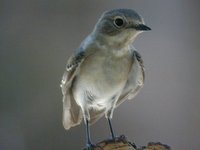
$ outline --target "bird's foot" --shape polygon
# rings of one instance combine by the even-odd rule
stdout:
[[[87,143],[86,146],[87,147],[83,150],[92,150],[97,147],[101,148],[101,147],[91,143]]]
[[[115,136],[111,137],[108,141],[112,143],[113,142],[115,142],[126,141],[126,137],[123,135],[119,135],[121,136]]]

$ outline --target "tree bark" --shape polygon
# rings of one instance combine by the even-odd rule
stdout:
[[[125,136],[123,135],[121,135],[121,136],[117,138],[114,140],[105,140],[100,142],[96,144],[96,146],[91,149],[94,150],[170,150],[170,147],[167,145],[165,145],[159,142],[156,143],[152,142],[148,143],[148,145],[147,146],[143,146],[138,148],[137,147],[134,143],[129,142]]]

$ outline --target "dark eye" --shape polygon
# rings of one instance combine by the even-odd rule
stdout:
[[[123,26],[124,24],[124,20],[121,18],[116,18],[114,21],[115,26],[119,28]]]

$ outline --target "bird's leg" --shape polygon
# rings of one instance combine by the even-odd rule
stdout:
[[[111,135],[113,141],[115,141],[116,137],[114,133],[111,120],[113,115],[113,112],[115,107],[111,107],[111,109],[107,112],[106,117],[108,121],[109,126]],[[114,106],[115,106],[115,105],[114,104]]]
[[[87,118],[86,120],[86,134],[87,142],[87,146],[88,148],[91,144],[92,146],[91,142],[91,138],[90,133],[89,122]]]
[[[111,134],[113,140],[115,140],[115,136],[112,125],[111,120],[112,119],[108,118],[108,121]]]
[[[111,134],[113,142],[114,140],[115,142],[116,137],[114,133],[112,125],[111,120],[112,119],[114,110],[116,106],[116,103],[120,95],[119,93],[118,96],[117,94],[114,98],[113,96],[113,101],[112,101],[110,109],[108,109],[108,111],[106,113],[106,117],[108,121]]]
[[[86,146],[87,150],[93,150],[91,149],[96,146],[93,144],[92,144],[91,140],[90,131],[89,122],[87,118],[86,120],[86,137],[87,141]]]

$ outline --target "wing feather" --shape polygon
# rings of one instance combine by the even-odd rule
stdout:
[[[136,51],[133,51],[133,62],[129,75],[127,82],[117,102],[116,106],[118,106],[122,103],[127,99],[133,99],[138,93],[143,86],[144,81],[145,77],[145,75],[143,61],[140,54]]]
[[[72,56],[68,61],[66,69],[62,78],[61,84],[61,88],[63,96],[63,124],[65,128],[65,129],[69,129],[72,127],[77,125],[81,123],[82,117],[82,112],[80,107],[76,102],[73,96],[71,86],[76,76],[79,71],[81,63],[84,61],[85,56],[84,52],[80,52],[75,55]]]

